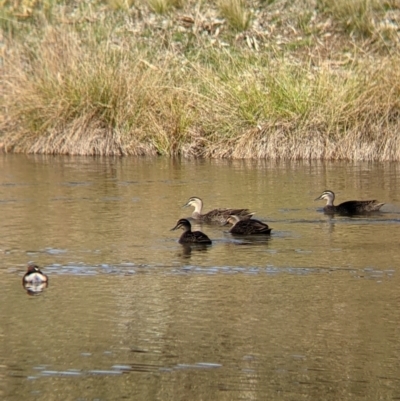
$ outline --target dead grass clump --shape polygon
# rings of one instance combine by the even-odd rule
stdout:
[[[82,116],[61,127],[55,127],[47,131],[45,135],[41,135],[34,138],[28,133],[16,130],[6,141],[4,144],[6,151],[11,149],[15,152],[41,154],[93,155],[113,156],[136,155],[134,156],[157,155],[157,150],[149,143],[140,141],[140,137],[136,138],[131,138],[128,142],[123,134],[117,130],[113,130],[102,125],[100,121],[96,121],[88,116]]]

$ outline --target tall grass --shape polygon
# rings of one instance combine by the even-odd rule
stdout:
[[[131,152],[121,146],[122,136],[129,142],[143,141],[140,148],[154,153],[169,154],[174,153],[189,122],[192,112],[184,106],[189,93],[179,90],[181,74],[175,75],[160,62],[157,68],[142,60],[146,53],[127,54],[119,49],[110,49],[110,44],[97,48],[92,41],[83,45],[73,34],[62,32],[56,29],[49,29],[42,43],[35,49],[20,48],[19,58],[8,58],[6,66],[6,78],[13,97],[8,99],[9,111],[7,118],[21,127],[14,132],[17,151],[24,149],[27,144],[39,141],[40,146],[36,144],[27,151],[35,151],[43,145],[47,153],[56,153],[62,140],[64,152],[68,147],[68,153],[113,154],[126,154]],[[29,69],[21,69],[15,72],[13,65],[23,63],[26,56],[30,58]],[[107,135],[112,139],[118,137],[116,149],[111,150]],[[75,140],[79,145],[75,147],[69,147]],[[93,140],[93,132],[97,133]],[[58,136],[60,141],[54,139]]]
[[[238,31],[245,31],[249,27],[251,20],[251,13],[247,6],[245,0],[219,0],[217,4],[221,14],[225,18],[226,18],[231,27]]]
[[[163,17],[153,15],[143,22],[140,15],[145,11],[134,6],[112,11],[115,7],[97,9],[83,6],[72,15],[65,14],[75,23],[53,24],[54,15],[47,20],[39,13],[33,15],[28,35],[16,36],[3,27],[8,40],[0,62],[0,145],[4,150],[17,152],[110,155],[182,155],[186,157],[275,158],[296,159],[307,158],[384,160],[400,160],[400,52],[394,51],[385,56],[381,50],[372,56],[366,52],[353,53],[352,58],[344,58],[342,50],[322,58],[317,42],[315,53],[308,55],[289,53],[277,42],[270,48],[271,33],[258,52],[241,43],[236,29],[221,38],[210,19],[197,8],[197,17],[188,18],[189,7],[182,12],[189,27],[184,30],[175,15],[175,24],[159,24]],[[261,40],[260,31],[247,30],[246,35]],[[149,31],[149,23],[155,19],[158,29]],[[292,32],[299,28],[288,25],[281,32]],[[261,7],[279,7],[283,5],[262,3]],[[214,10],[217,23],[220,8]]]

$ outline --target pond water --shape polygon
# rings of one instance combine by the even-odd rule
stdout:
[[[190,161],[161,158],[97,158],[0,155],[0,252],[2,256],[0,304],[0,399],[9,401],[40,400],[340,400],[400,399],[400,310],[399,306],[400,164],[239,161]],[[190,216],[192,208],[181,208],[192,195],[203,198],[205,211],[218,207],[247,207],[273,228],[270,239],[234,239],[223,226],[196,225],[214,241],[207,249],[186,249],[177,242],[181,231],[170,231],[178,218]],[[323,212],[324,201],[313,201],[326,189],[334,190],[338,201],[375,198],[386,203],[380,213],[365,217],[326,216]],[[49,277],[49,287],[30,295],[20,283],[28,261],[35,261]]]

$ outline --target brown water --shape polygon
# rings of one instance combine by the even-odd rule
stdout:
[[[400,399],[399,261],[400,227],[400,164],[290,163],[207,161],[182,161],[166,159],[107,159],[0,155],[0,251],[2,255],[0,305],[0,399],[9,401],[40,400],[352,400]],[[203,197],[206,211],[216,207],[247,207],[257,212],[255,216],[274,227],[270,240],[235,240],[222,227],[204,226],[200,228],[214,240],[213,245],[204,250],[186,250],[177,242],[180,232],[171,230],[178,218],[190,215],[192,209],[180,208],[191,195]],[[312,201],[325,189],[335,190],[338,201],[374,198],[387,202],[380,214],[367,217],[327,217],[322,212],[323,202]],[[28,261],[37,262],[50,277],[49,287],[33,296],[27,294],[20,282]]]

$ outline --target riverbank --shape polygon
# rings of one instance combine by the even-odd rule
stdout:
[[[151,0],[136,2],[110,0],[106,2],[7,2],[1,13],[0,143],[4,152],[95,155],[181,155],[185,157],[362,160],[400,160],[400,5],[398,1],[364,0],[306,0],[295,2],[285,0],[241,2],[237,0],[201,3],[181,0]]]

